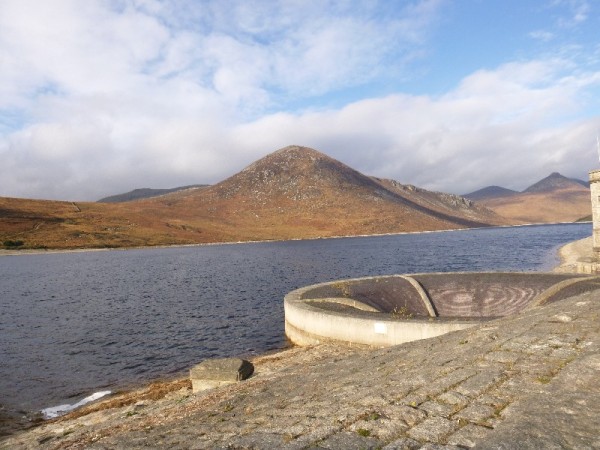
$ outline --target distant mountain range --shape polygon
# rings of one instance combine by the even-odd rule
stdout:
[[[522,192],[531,193],[536,193],[543,192],[547,193],[562,189],[568,189],[578,185],[582,186],[585,188],[589,188],[589,183],[582,180],[564,177],[559,173],[555,172],[527,188]]]
[[[556,172],[530,186],[522,192],[515,191],[497,186],[489,186],[471,193],[463,195],[464,197],[475,201],[489,208],[509,220],[520,223],[572,222],[589,215],[591,211],[589,184],[583,180],[568,178]]]
[[[151,198],[183,190],[197,188],[203,188],[209,186],[207,185],[196,184],[198,185],[191,185],[167,189],[139,188],[126,193],[114,195],[102,198],[97,202],[104,203],[118,203],[125,202],[147,198]]]
[[[313,149],[296,146],[289,146],[264,157],[233,176],[213,186],[188,187],[148,198],[111,203],[69,202],[0,198],[0,242],[22,242],[22,248],[48,247],[57,248],[114,247],[323,237],[450,229],[510,223],[485,207],[456,195],[433,192],[396,182],[367,176]],[[123,200],[136,194],[129,193],[116,197]]]
[[[566,178],[556,172],[520,193],[493,185],[462,197],[455,195],[430,191],[396,181],[367,176],[336,160],[313,149],[297,146],[289,146],[268,155],[227,179],[213,186],[195,185],[167,190],[141,189],[103,199],[99,202],[66,202],[5,198],[0,198],[0,244],[7,248],[69,248],[122,247],[282,239],[310,238],[451,229],[495,225],[573,221],[589,215],[591,211],[587,182]]]
[[[502,197],[506,197],[519,193],[516,191],[498,186],[492,185],[464,195],[462,196],[473,201],[478,201],[485,200]]]
[[[541,192],[548,193],[560,189],[570,188],[577,184],[589,189],[589,183],[578,179],[565,177],[557,172],[555,172],[547,177],[537,182],[525,189],[522,193],[536,193]],[[488,186],[476,191],[463,195],[463,197],[476,201],[492,199],[502,197],[506,197],[521,193],[521,192],[498,186]]]

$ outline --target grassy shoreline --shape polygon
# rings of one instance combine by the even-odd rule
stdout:
[[[510,225],[501,225],[485,227],[460,228],[452,229],[397,232],[391,233],[363,234],[331,236],[325,236],[289,239],[271,239],[239,241],[225,241],[198,243],[182,244],[161,245],[110,247],[58,248],[30,249],[25,248],[21,249],[0,249],[0,256],[17,256],[62,253],[74,253],[108,251],[125,251],[130,250],[155,249],[197,247],[220,245],[251,244],[260,243],[298,241],[311,241],[329,239],[340,239],[366,237],[371,237],[394,236],[419,234],[440,233],[459,231],[465,231],[483,229],[508,228],[516,228],[534,226],[577,224],[581,222],[558,222],[554,223],[534,223]]]

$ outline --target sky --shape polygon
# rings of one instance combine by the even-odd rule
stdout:
[[[258,159],[289,144],[312,147],[364,173],[434,190],[464,194],[491,184],[521,190],[553,172],[585,180],[589,171],[600,167],[595,141],[600,130],[600,1],[596,0],[314,0],[0,0],[0,196],[85,201],[144,187],[167,188],[192,184],[216,184]]]

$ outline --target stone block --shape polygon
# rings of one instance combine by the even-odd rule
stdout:
[[[407,432],[407,435],[411,438],[416,440],[436,443],[440,443],[446,436],[455,431],[458,427],[458,423],[439,417],[431,417],[422,422]]]
[[[490,418],[494,415],[495,411],[493,407],[479,403],[473,403],[452,417],[455,419],[462,419],[470,422],[477,423],[483,423],[486,419]]]
[[[366,430],[363,432],[353,432],[343,431],[333,435],[318,443],[318,448],[323,449],[345,449],[350,450],[377,449],[382,448],[382,443],[378,440],[369,436],[369,434]]]
[[[421,443],[413,439],[403,437],[385,446],[382,450],[416,450],[422,447]]]
[[[449,437],[447,442],[451,445],[461,446],[461,448],[470,448],[474,447],[476,443],[483,440],[491,431],[491,429],[471,424],[468,424],[457,432]]]
[[[222,359],[210,359],[202,362],[190,369],[190,378],[192,382],[192,389],[194,393],[200,391],[238,382],[251,376],[254,370],[253,365],[248,361],[237,358],[224,358]]]
[[[438,416],[448,418],[455,412],[455,407],[451,405],[437,402],[438,401],[427,401],[419,406],[419,408],[427,412],[428,416]]]

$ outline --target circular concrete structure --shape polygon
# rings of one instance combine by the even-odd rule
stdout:
[[[517,313],[525,309],[560,300],[583,292],[600,289],[600,278],[581,275],[546,273],[431,273],[369,277],[327,282],[298,289],[286,295],[284,300],[286,336],[297,345],[310,345],[331,341],[377,346],[387,346],[436,336],[469,327],[481,322]]]

